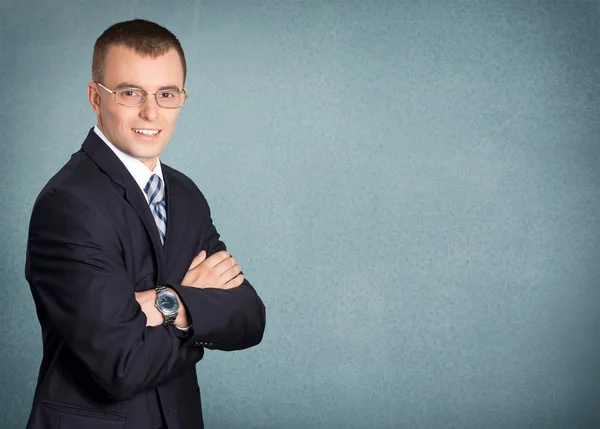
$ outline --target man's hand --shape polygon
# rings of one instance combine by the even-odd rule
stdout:
[[[212,288],[229,289],[240,286],[244,279],[241,269],[236,260],[226,251],[218,251],[206,259],[206,253],[203,249],[193,260],[188,271],[181,284],[185,286],[200,288]]]
[[[188,287],[229,289],[240,286],[244,279],[241,269],[236,260],[228,252],[224,251],[217,252],[206,259],[206,253],[203,249],[193,260],[188,271],[181,284]],[[142,292],[136,292],[135,297],[141,307],[147,318],[146,326],[158,326],[162,324],[164,320],[162,313],[155,307],[156,297],[156,291],[152,289]],[[190,325],[186,309],[176,291],[168,289],[175,294],[180,302],[180,306],[177,318],[174,323],[175,326],[185,328]]]

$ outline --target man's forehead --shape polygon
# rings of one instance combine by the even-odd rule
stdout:
[[[178,52],[172,48],[168,49],[165,53],[158,55],[152,55],[138,52],[131,48],[121,45],[114,45],[109,51],[106,56],[104,64],[104,80],[111,81],[113,85],[139,87],[150,86],[163,89],[167,87],[173,87],[180,88],[183,83],[184,75],[183,67],[180,60]]]

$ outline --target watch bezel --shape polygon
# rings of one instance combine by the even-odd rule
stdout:
[[[159,293],[157,296],[155,305],[157,308],[163,315],[168,316],[172,315],[177,314],[180,307],[180,305],[179,301],[174,293],[168,290]],[[173,300],[174,300],[176,304],[176,308],[175,309],[171,311],[161,308],[160,304],[159,303],[160,297],[164,296],[165,295],[171,296]]]

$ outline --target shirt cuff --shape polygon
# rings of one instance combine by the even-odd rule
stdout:
[[[188,332],[193,326],[193,324],[189,326],[184,328],[180,327],[174,325],[175,328],[183,332]]]

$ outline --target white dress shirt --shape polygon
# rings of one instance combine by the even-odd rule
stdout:
[[[164,180],[160,161],[157,157],[157,162],[153,170],[150,170],[147,166],[137,159],[125,153],[112,144],[98,127],[99,126],[95,126],[94,131],[106,144],[115,154],[121,160],[140,188],[146,199],[148,201],[148,195],[143,191],[152,174],[157,174],[160,178],[164,187]]]

